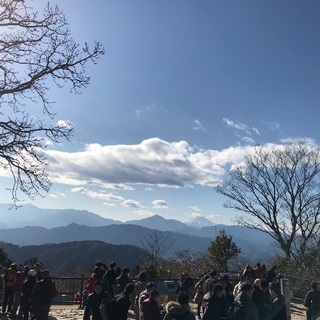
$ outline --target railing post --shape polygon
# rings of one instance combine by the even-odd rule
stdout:
[[[283,278],[280,280],[281,286],[281,291],[284,297],[285,297],[286,305],[287,320],[290,320],[291,318],[291,294],[290,283],[288,279],[287,278]]]
[[[84,283],[84,276],[82,273],[81,278],[81,282],[80,297],[80,303],[79,308],[82,308],[83,306],[83,299]]]

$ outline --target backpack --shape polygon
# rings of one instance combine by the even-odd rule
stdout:
[[[244,305],[241,303],[237,302],[233,302],[231,306],[229,307],[228,314],[228,319],[233,320],[240,320],[244,319],[243,314],[244,316]]]
[[[120,294],[110,299],[103,300],[100,307],[100,312],[104,320],[104,315],[108,316],[106,318],[111,320],[119,318],[118,317],[118,301],[121,297],[122,299],[123,294]]]

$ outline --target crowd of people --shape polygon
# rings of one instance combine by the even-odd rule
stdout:
[[[98,261],[88,279],[85,293],[84,310],[84,320],[126,320],[130,309],[134,312],[136,320],[171,320],[175,319],[186,320],[195,320],[196,318],[206,320],[236,319],[243,320],[287,320],[287,315],[285,298],[281,292],[280,283],[277,276],[276,267],[266,270],[265,266],[257,263],[255,267],[246,266],[237,284],[233,285],[226,274],[220,277],[213,271],[203,276],[195,282],[186,274],[182,275],[175,292],[175,298],[163,305],[161,304],[160,293],[157,289],[156,283],[148,281],[145,272],[140,273],[137,282],[130,278],[130,271],[127,267],[120,269],[114,262],[107,266]],[[190,307],[190,302],[195,303],[197,307],[194,313]],[[309,292],[308,304],[314,297],[314,292]]]
[[[36,263],[32,268],[28,265],[26,265],[22,268],[18,268],[17,264],[14,262],[5,270],[0,266],[1,275],[4,272],[0,282],[0,289],[4,294],[1,310],[2,314],[6,314],[11,319],[19,319],[28,320],[29,316],[33,320],[47,320],[52,300],[56,294],[56,288],[54,283],[50,278],[49,270],[42,270],[40,263]]]

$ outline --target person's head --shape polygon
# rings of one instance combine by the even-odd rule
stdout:
[[[126,274],[125,275],[129,273],[130,271],[128,267],[124,267],[122,270],[122,274]]]
[[[247,282],[243,282],[245,283],[241,284],[240,289],[241,292],[246,294],[251,298],[253,292],[253,288],[251,284]]]
[[[28,272],[28,277],[31,278],[35,277],[37,274],[37,273],[34,269],[30,269]]]
[[[110,265],[110,269],[112,269],[116,268],[116,263],[115,262],[111,262]]]
[[[120,275],[122,270],[121,271],[121,267],[118,266],[118,268],[117,266],[115,270],[118,275]]]
[[[219,279],[218,282],[223,288],[226,288],[227,284],[227,280],[226,282],[225,277],[224,279],[223,277]]]
[[[154,290],[150,293],[150,297],[153,299],[158,300],[160,298],[160,294],[158,290],[154,289],[156,290]]]
[[[49,278],[50,276],[49,270],[43,270],[42,274],[42,278]]]
[[[103,289],[103,285],[102,281],[98,280],[97,279],[94,283],[94,292],[97,294],[101,294],[101,293]]]
[[[148,293],[149,291],[149,293],[156,289],[156,284],[153,282],[148,282],[146,288]]]
[[[259,262],[257,262],[256,266],[259,267],[261,266],[261,263]]]
[[[96,261],[96,262],[95,266],[99,268],[102,267],[102,262],[103,261],[100,260]]]
[[[38,271],[37,272],[41,270],[41,265],[38,261],[36,264],[35,262],[34,269],[34,270]]]
[[[23,272],[26,276],[27,275],[30,269],[30,266],[29,265],[25,265],[23,268]]]
[[[261,279],[260,278],[256,278],[254,281],[254,286],[256,287],[260,287],[260,283]]]
[[[218,297],[219,297],[219,298],[223,296],[224,288],[221,284],[217,283],[219,284],[215,284],[213,287],[213,294]]]
[[[317,290],[318,288],[318,283],[315,281],[314,280],[311,284],[311,288],[314,290]]]
[[[145,272],[141,272],[139,275],[139,281],[144,282],[147,280],[147,276]]]
[[[187,293],[185,292],[180,292],[177,297],[177,300],[180,305],[188,305],[189,303],[189,297]]]
[[[259,286],[261,291],[264,292],[266,292],[269,288],[269,284],[267,280],[265,279],[261,279],[260,282]]]
[[[15,262],[11,264],[10,267],[15,270],[17,270],[17,264]]]
[[[269,289],[270,293],[273,298],[277,297],[280,293],[281,295],[281,287],[279,283],[270,283],[269,285]]]
[[[132,294],[134,292],[135,288],[134,284],[132,283],[128,283],[125,287],[124,289],[124,293],[128,295]]]
[[[216,276],[216,271],[211,271],[210,273],[210,277],[213,278],[217,277]]]

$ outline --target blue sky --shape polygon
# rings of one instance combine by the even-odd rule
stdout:
[[[245,153],[257,144],[280,144],[287,140],[300,138],[307,139],[313,144],[319,144],[320,58],[320,3],[316,1],[249,1],[175,0],[171,1],[149,0],[93,0],[89,1],[67,0],[51,0],[51,5],[58,4],[68,19],[73,37],[78,43],[101,41],[107,51],[96,66],[89,66],[87,71],[91,78],[91,85],[80,95],[69,94],[68,87],[61,89],[52,88],[50,94],[55,100],[56,120],[70,120],[76,129],[72,142],[48,146],[47,155],[50,162],[49,172],[53,183],[50,193],[44,198],[37,198],[32,204],[45,208],[71,208],[88,210],[110,218],[126,221],[156,214],[184,221],[193,216],[202,215],[217,223],[229,224],[238,213],[221,207],[225,199],[215,193],[213,187],[222,181],[229,167],[242,161]],[[10,185],[10,179],[3,177],[0,202],[10,202],[10,192],[3,190]],[[34,6],[41,9],[42,1],[36,0]]]

